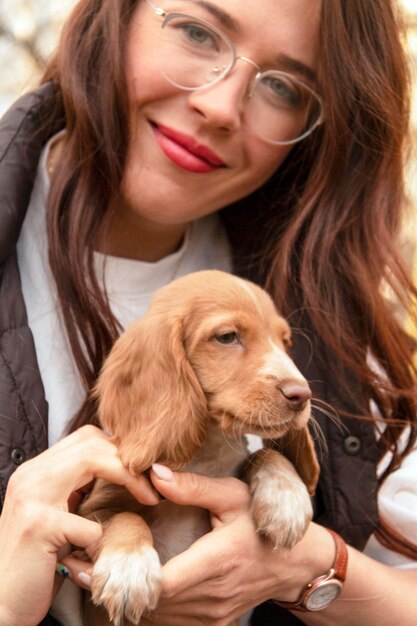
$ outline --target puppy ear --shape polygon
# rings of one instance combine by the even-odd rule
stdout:
[[[98,414],[100,423],[112,436],[119,449],[122,460],[132,472],[138,474],[157,462],[167,465],[173,469],[178,469],[189,462],[205,437],[207,408],[205,396],[185,352],[183,342],[183,325],[180,318],[171,319],[162,314],[143,317],[132,325],[119,337],[105,362],[96,387],[95,394],[98,401]]]
[[[291,461],[307,488],[310,495],[314,495],[319,477],[319,465],[312,438],[307,426],[299,430],[291,429],[281,438],[274,442],[276,448],[286,457]]]

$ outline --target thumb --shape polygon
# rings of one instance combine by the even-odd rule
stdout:
[[[173,472],[165,466],[154,463],[150,475],[152,482],[159,493],[168,499],[180,505],[192,505],[207,509],[214,515],[223,518],[238,511],[245,510],[250,506],[249,490],[246,484],[235,478],[210,478],[199,474],[182,472]]]
[[[75,514],[62,513],[61,530],[64,534],[66,542],[71,545],[83,548],[87,551],[98,543],[102,535],[102,528],[99,523],[83,518]],[[92,563],[76,557],[76,551],[71,554],[59,560],[67,571],[67,574],[63,574],[64,577],[69,576],[72,581],[86,589],[90,589],[92,567]]]

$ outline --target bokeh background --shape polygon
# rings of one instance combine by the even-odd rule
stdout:
[[[404,236],[405,254],[411,263],[417,258],[415,253],[417,242],[417,0],[401,0],[400,4],[404,12],[407,29],[406,45],[409,55],[413,85],[412,131],[411,142],[412,140],[410,159],[408,165],[408,183],[410,192],[411,208],[409,219],[404,228]]]
[[[36,84],[46,60],[54,48],[59,34],[60,26],[76,0],[0,0],[0,114],[1,116],[15,99]],[[398,0],[400,9],[404,14],[407,29],[406,44],[409,55],[415,87],[414,91],[412,151],[407,170],[411,202],[410,215],[404,229],[404,255],[412,262],[414,248],[417,241],[417,0]]]

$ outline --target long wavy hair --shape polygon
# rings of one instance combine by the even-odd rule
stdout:
[[[390,288],[405,311],[409,311],[416,292],[400,257],[398,240],[406,205],[403,176],[407,143],[409,110],[408,73],[401,41],[401,30],[395,8],[391,0],[325,0],[322,5],[318,70],[320,91],[325,103],[325,123],[315,133],[295,147],[273,178],[254,194],[221,211],[235,250],[237,267],[246,259],[246,272],[255,269],[285,315],[302,310],[303,321],[326,348],[319,354],[324,363],[341,363],[341,368],[332,368],[340,386],[349,394],[348,375],[358,381],[362,392],[360,415],[370,420],[369,403],[373,400],[388,425],[380,441],[381,449],[394,451],[389,471],[396,467],[401,456],[397,449],[398,436],[406,423],[411,425],[407,451],[415,439],[416,401],[415,373],[412,364],[413,346],[383,292],[382,285]],[[55,278],[65,326],[76,363],[88,396],[104,360],[120,330],[95,274],[91,244],[112,198],[120,188],[126,157],[129,130],[124,67],[124,47],[131,17],[138,0],[80,0],[64,27],[58,49],[42,80],[52,80],[57,86],[57,104],[50,121],[62,118],[66,125],[65,148],[51,185],[48,226],[50,264]],[[94,406],[87,400],[72,426],[94,420]],[[378,366],[370,366],[369,355]]]

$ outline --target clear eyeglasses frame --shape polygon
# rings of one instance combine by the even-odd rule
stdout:
[[[280,145],[292,145],[301,141],[311,134],[324,120],[324,106],[321,97],[306,83],[296,76],[286,72],[277,70],[262,71],[256,63],[247,57],[238,55],[235,46],[222,30],[205,20],[186,13],[176,12],[168,12],[146,0],[146,4],[153,10],[154,14],[162,19],[158,52],[161,62],[161,70],[166,79],[181,90],[192,91],[206,90],[228,77],[239,59],[253,66],[256,73],[248,87],[245,113],[248,125],[253,133],[270,143]]]

